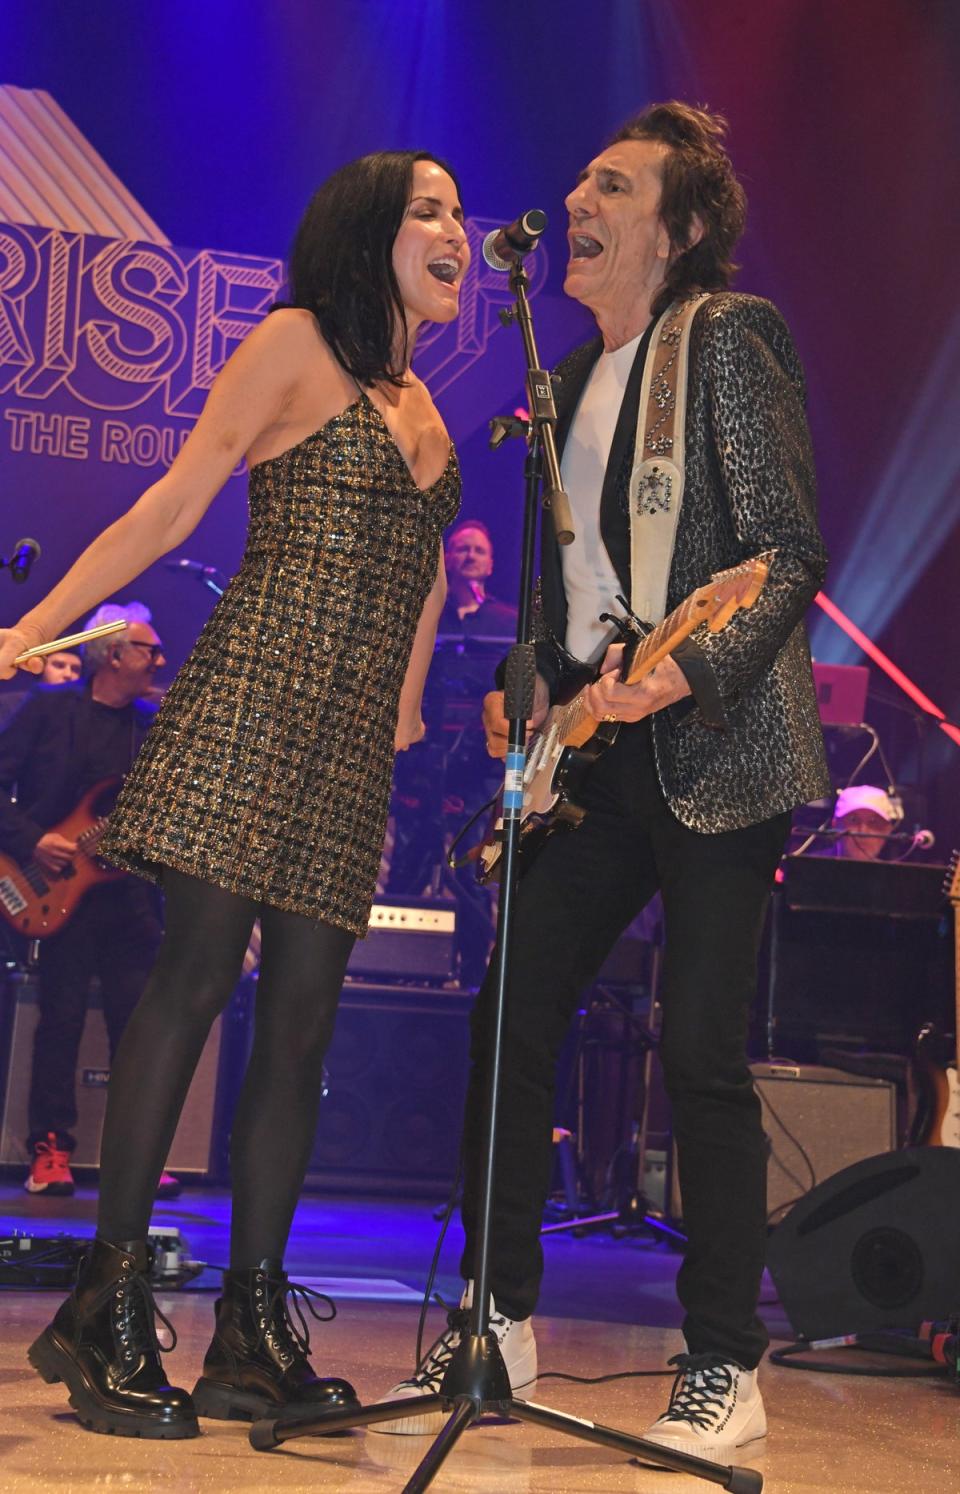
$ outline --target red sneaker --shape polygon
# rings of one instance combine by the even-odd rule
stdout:
[[[159,1180],[156,1192],[156,1198],[161,1200],[178,1198],[182,1190],[182,1185],[179,1179],[165,1170]]]
[[[46,1141],[36,1141],[34,1148],[34,1158],[28,1175],[24,1183],[25,1190],[33,1194],[44,1193],[51,1196],[72,1196],[76,1187],[69,1165],[69,1151],[58,1148],[56,1133],[49,1132]]]

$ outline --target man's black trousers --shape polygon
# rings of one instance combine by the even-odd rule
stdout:
[[[111,1061],[127,1022],[138,1001],[157,954],[162,933],[159,895],[154,887],[135,877],[92,888],[64,930],[41,941],[38,966],[38,1024],[35,1032],[29,1105],[29,1146],[55,1132],[58,1146],[72,1152],[77,1118],[76,1069],[93,977],[98,976]]]
[[[616,742],[591,770],[581,801],[589,811],[582,826],[554,834],[522,876],[514,925],[494,1202],[491,1286],[498,1310],[514,1318],[528,1317],[536,1306],[543,1263],[539,1232],[551,1178],[555,1080],[559,1051],[584,987],[591,982],[617,937],[659,888],[666,919],[660,1057],[671,1104],[688,1247],[677,1281],[688,1351],[718,1353],[750,1370],[757,1364],[769,1341],[756,1311],[766,1243],[766,1164],[760,1109],[746,1058],[748,1010],[755,991],[757,956],[765,910],[790,823],[789,813],[737,831],[703,835],[681,825],[668,809],[656,778],[647,722],[622,728]],[[472,1276],[485,1099],[488,1017],[494,982],[489,971],[473,1014],[471,1075],[466,1104],[463,1275]]]

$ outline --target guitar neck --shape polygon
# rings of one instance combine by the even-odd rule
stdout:
[[[630,685],[637,683],[695,629],[701,620],[696,610],[699,595],[695,592],[640,641],[634,653],[625,682]],[[562,742],[574,746],[582,745],[594,734],[599,723],[586,707],[586,687],[566,707],[560,708],[555,718],[554,729]]]
[[[954,1055],[958,1076],[960,1080],[960,916],[958,910],[960,903],[952,902],[954,930],[954,966],[955,988],[955,1051]]]
[[[635,651],[625,683],[632,686],[655,668],[676,646],[694,630],[700,619],[695,613],[699,593],[694,593],[648,634],[644,637]]]

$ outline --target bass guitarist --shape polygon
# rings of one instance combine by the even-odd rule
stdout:
[[[32,861],[53,878],[69,867],[78,847],[55,829],[93,785],[127,774],[155,715],[157,706],[143,698],[165,661],[160,640],[142,604],[107,608],[90,623],[126,618],[126,632],[89,643],[85,657],[86,682],[52,688],[39,685],[0,734],[0,849],[23,864]],[[92,888],[64,928],[40,941],[37,970],[39,1019],[35,1034],[28,1109],[30,1168],[24,1186],[30,1194],[72,1195],[74,1182],[70,1167],[77,1116],[76,1068],[92,976],[99,977],[111,1059],[154,960],[162,932],[159,899],[151,885],[126,874],[120,879]],[[163,1192],[168,1198],[180,1190],[177,1180],[166,1174]]]
[[[568,198],[570,256],[564,290],[594,313],[601,337],[573,352],[560,367],[558,440],[577,542],[560,551],[547,524],[542,559],[542,613],[552,641],[538,643],[538,721],[563,689],[567,654],[602,663],[604,673],[587,691],[590,716],[623,727],[585,779],[582,824],[552,834],[521,880],[511,964],[492,1236],[492,1320],[516,1395],[528,1393],[537,1373],[532,1321],[543,1267],[539,1233],[551,1177],[554,1088],[557,1056],[578,1000],[622,930],[659,889],[666,925],[661,1058],[671,1100],[688,1249],[678,1277],[686,1340],[670,1405],[644,1436],[724,1463],[767,1431],[756,1371],[768,1340],[756,1308],[766,1245],[764,1139],[745,1048],[761,926],[793,808],[830,790],[802,619],[824,575],[801,367],[783,319],[769,302],[727,291],[746,203],[723,145],[724,121],[701,110],[672,102],[648,108],[585,168]],[[615,611],[615,596],[654,598],[633,610],[655,624],[716,572],[765,553],[770,571],[758,601],[715,634],[701,629],[637,685],[623,683],[603,612]],[[684,490],[645,482],[678,453],[659,433],[674,396],[653,377],[650,422],[640,400],[647,358],[668,362],[679,343],[663,313],[706,291],[688,326],[686,396]],[[474,1259],[492,982],[488,978],[476,1005],[465,1129],[464,1278]],[[461,1321],[455,1316],[418,1374],[391,1394],[433,1391]],[[488,749],[502,756],[507,742],[501,694],[484,703]]]

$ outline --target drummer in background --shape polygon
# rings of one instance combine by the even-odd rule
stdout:
[[[439,624],[439,633],[500,638],[512,641],[516,638],[517,609],[497,600],[488,590],[488,583],[493,571],[494,553],[490,532],[481,520],[467,518],[459,520],[450,531],[445,542],[445,561],[448,584],[447,600]]]

